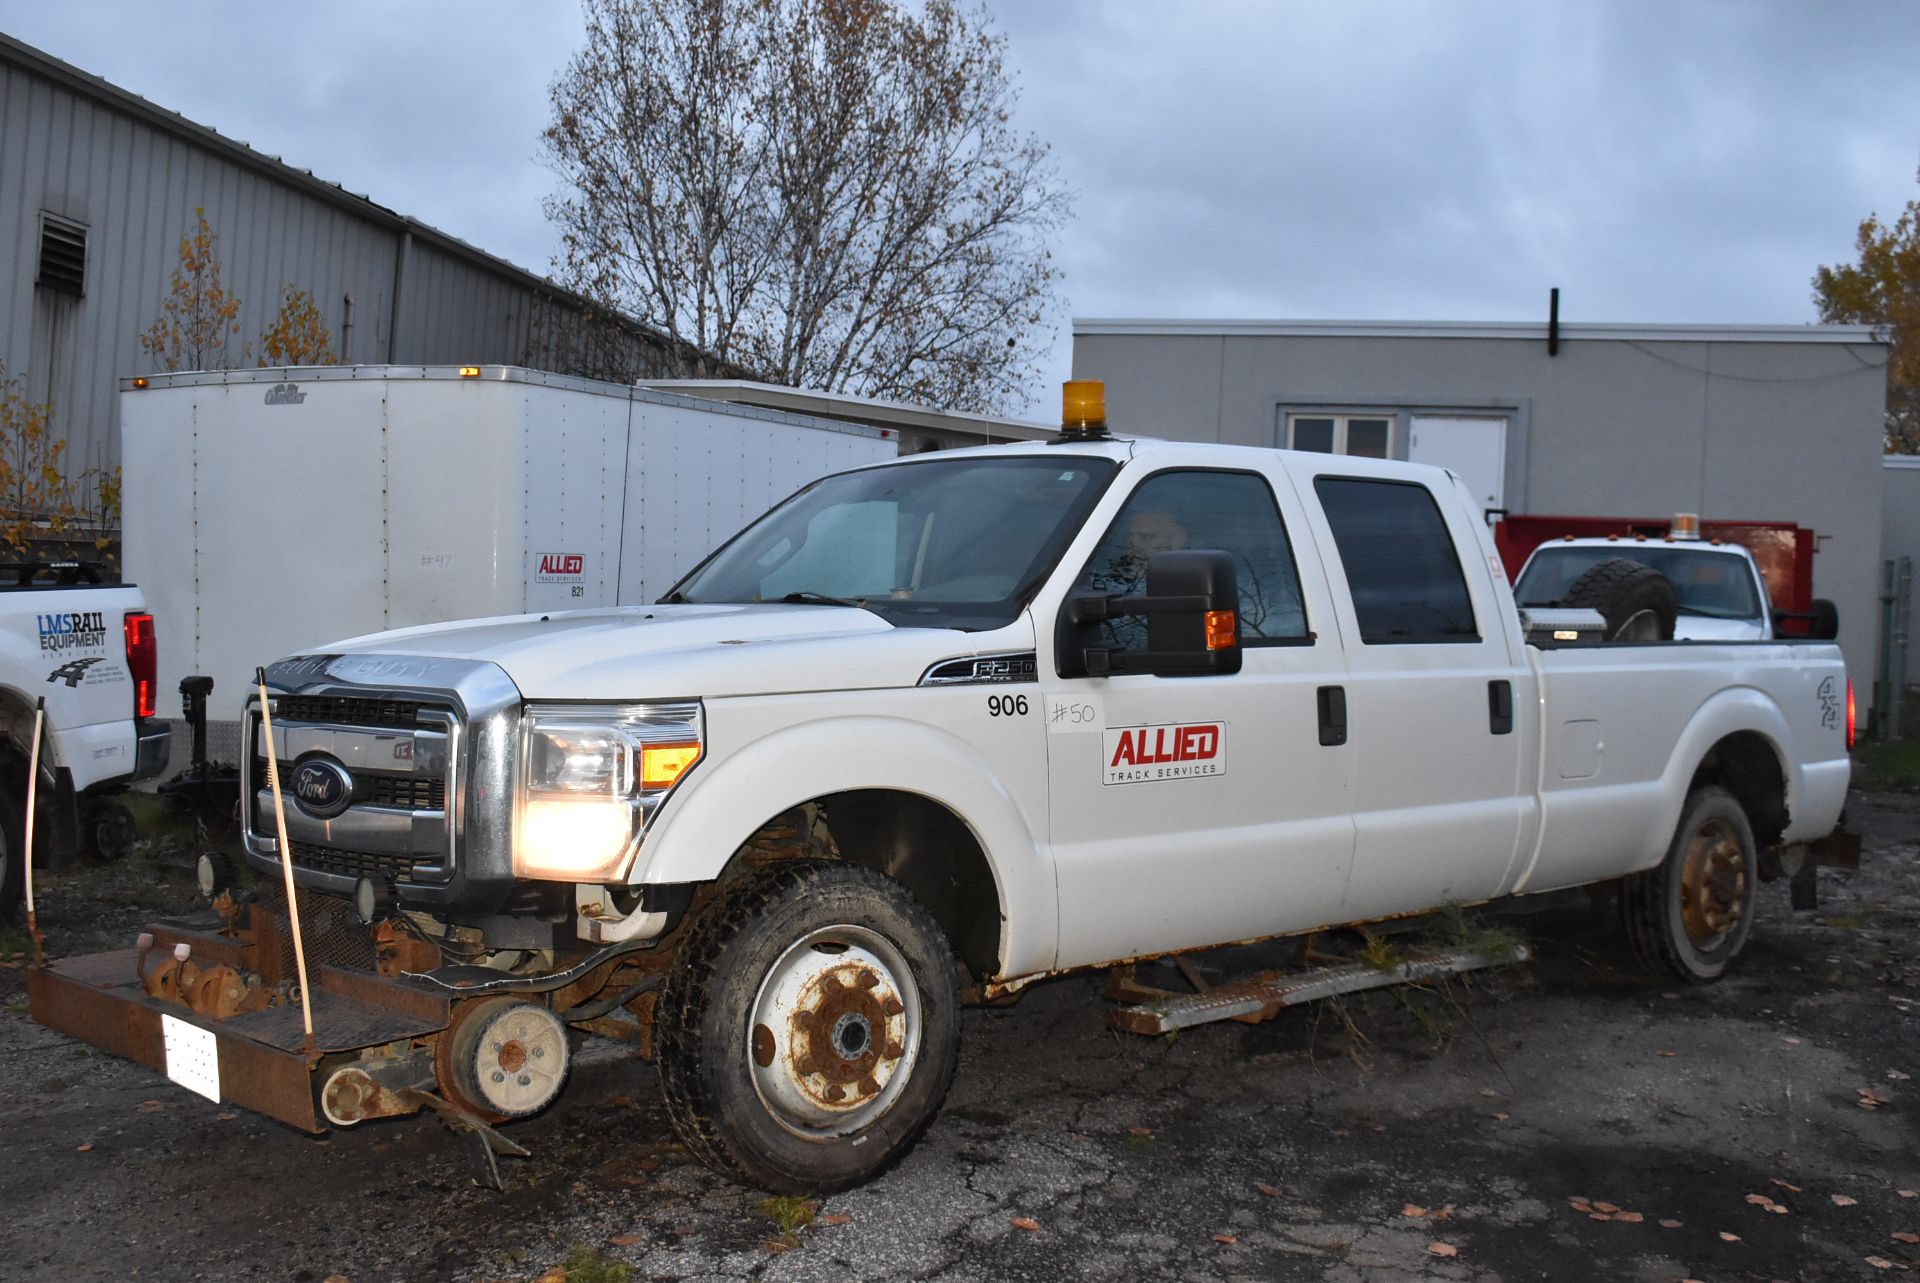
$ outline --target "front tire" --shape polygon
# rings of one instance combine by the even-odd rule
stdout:
[[[1707,785],[1690,794],[1668,853],[1659,866],[1624,880],[1621,900],[1630,946],[1641,966],[1653,975],[1701,985],[1719,979],[1744,947],[1753,923],[1759,862],[1750,824],[1741,803],[1723,788]]]
[[[772,866],[731,889],[694,923],[661,990],[655,1025],[658,1062],[668,1116],[690,1150],[720,1174],[778,1193],[832,1192],[867,1181],[906,1153],[935,1116],[953,1078],[959,1043],[959,991],[949,943],[929,913],[898,883],[866,868],[833,862],[798,861]]]

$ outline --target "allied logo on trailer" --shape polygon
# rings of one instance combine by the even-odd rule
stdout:
[[[576,582],[584,577],[585,557],[580,554],[545,553],[539,554],[535,578],[537,582]]]
[[[36,614],[41,651],[55,654],[71,650],[102,650],[106,644],[106,625],[103,611]]]
[[[301,404],[306,398],[306,394],[296,383],[279,383],[270,388],[264,396],[264,404],[271,406]]]
[[[1217,776],[1226,773],[1225,723],[1222,722],[1142,726],[1108,729],[1103,734],[1104,784],[1110,785]]]
[[[295,764],[291,775],[290,790],[298,808],[317,819],[332,818],[347,809],[352,797],[353,781],[343,765],[332,758],[320,756],[303,759]]]

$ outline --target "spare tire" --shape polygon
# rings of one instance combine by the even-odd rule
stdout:
[[[1591,567],[1574,582],[1560,602],[1565,607],[1595,609],[1606,619],[1605,640],[1638,642],[1672,640],[1678,607],[1671,582],[1655,569],[1626,557],[1605,559]]]

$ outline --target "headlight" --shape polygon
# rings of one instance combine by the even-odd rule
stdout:
[[[616,878],[629,859],[646,824],[676,782],[699,759],[702,749],[700,705],[693,703],[624,706],[532,705],[522,719],[522,774],[513,862],[516,877],[593,882]]]

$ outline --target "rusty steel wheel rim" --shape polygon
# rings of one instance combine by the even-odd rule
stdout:
[[[1683,928],[1691,945],[1704,952],[1719,947],[1737,928],[1747,905],[1748,873],[1743,845],[1729,823],[1717,819],[1706,822],[1690,839],[1682,865],[1680,881],[1680,910]]]
[[[812,931],[781,953],[762,981],[752,1009],[747,1052],[753,1084],[769,1114],[785,1128],[807,1139],[832,1139],[856,1133],[887,1112],[906,1085],[919,1052],[922,1026],[920,997],[905,958],[887,938],[865,928],[841,924]]]

